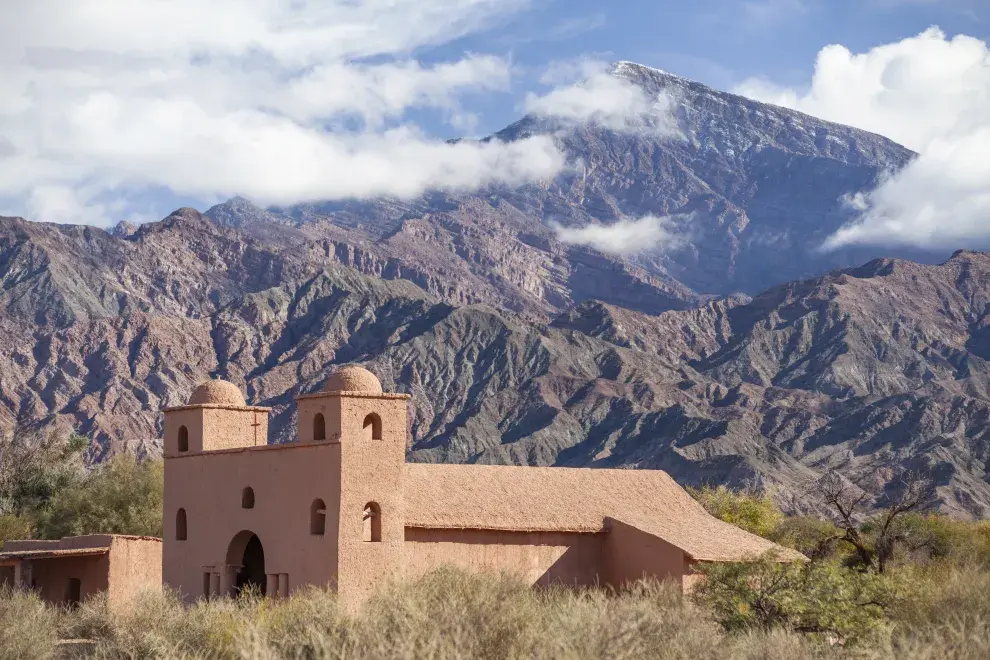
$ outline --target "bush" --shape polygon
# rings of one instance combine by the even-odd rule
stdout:
[[[358,654],[365,657],[510,658],[531,655],[538,636],[535,623],[538,619],[537,602],[529,588],[518,579],[494,574],[470,575],[451,569],[440,569],[414,581],[392,585],[373,597],[365,607],[365,615],[357,622]]]
[[[37,532],[41,537],[55,539],[67,536],[100,533],[113,533],[154,536],[162,536],[163,481],[163,461],[138,462],[130,454],[121,454],[100,465],[84,476],[71,488],[63,489],[54,494],[47,507],[38,513]]]
[[[538,657],[551,658],[715,658],[724,639],[718,627],[704,611],[687,605],[677,584],[643,580],[617,596],[601,590],[575,591],[561,588],[550,591],[543,598],[541,634]]]
[[[87,443],[87,438],[76,435],[65,436],[55,431],[42,434],[17,431],[11,438],[0,433],[0,514],[20,516],[31,516],[46,507],[51,498],[74,483],[82,472],[81,453]]]
[[[707,612],[686,602],[676,584],[643,581],[617,596],[602,589],[534,589],[512,576],[467,573],[454,569],[440,569],[418,579],[389,585],[375,594],[359,612],[342,613],[332,592],[304,588],[288,599],[239,598],[214,600],[183,607],[173,594],[144,594],[125,611],[113,614],[102,600],[91,600],[66,616],[61,636],[94,640],[84,656],[104,659],[145,658],[348,658],[353,660],[387,658],[476,658],[579,659],[685,658],[711,660],[730,658],[815,658],[835,655],[827,647],[791,633],[753,631],[727,636]]]
[[[970,521],[956,520],[943,515],[931,514],[909,513],[898,520],[897,533],[903,540],[905,548],[903,560],[916,563],[933,560],[944,560],[974,568],[978,565],[984,568],[990,568],[990,524],[986,521]],[[864,527],[868,532],[871,524],[867,523]]]
[[[705,486],[700,489],[689,489],[689,491],[710,514],[719,519],[765,538],[773,538],[786,517],[769,497],[735,491],[723,486],[713,487]]]
[[[14,514],[0,514],[0,547],[1,549],[6,541],[11,540],[31,538],[33,528],[30,519],[25,516]]]
[[[716,619],[729,631],[783,629],[795,632],[823,634],[847,641],[857,641],[882,630],[885,622],[884,607],[892,600],[893,590],[881,575],[851,571],[834,562],[778,562],[770,555],[753,562],[741,563],[710,564],[701,568],[705,578],[695,590],[694,599],[711,611]]]
[[[818,560],[831,558],[841,551],[849,551],[849,548],[842,548],[836,538],[841,535],[840,530],[831,522],[811,516],[787,516],[767,538],[780,544],[797,550],[810,558]]]
[[[95,642],[94,657],[108,659],[198,657],[237,657],[237,641],[245,635],[258,599],[223,599],[209,603],[200,603],[188,608],[183,605],[177,595],[170,591],[156,591],[139,594],[125,611],[110,611],[105,599],[91,599],[70,615],[63,628],[63,636],[91,639]]]
[[[909,565],[897,568],[892,574],[898,578],[898,597],[887,611],[894,626],[893,651],[895,657],[928,658],[990,658],[990,575],[982,563],[966,566],[953,562],[938,562],[923,566]]]
[[[15,590],[8,586],[0,585],[0,658],[7,660],[32,660],[38,658],[49,658],[53,656],[57,640],[57,633],[60,616],[59,610],[48,607],[33,593]]]

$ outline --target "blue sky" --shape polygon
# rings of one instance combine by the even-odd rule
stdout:
[[[662,1],[634,0],[210,0],[12,0],[0,3],[0,182],[0,215],[19,215],[32,220],[102,226],[156,220],[183,204],[201,209],[238,194],[265,206],[382,195],[412,198],[431,188],[468,191],[494,183],[514,185],[547,180],[569,164],[550,135],[503,144],[443,143],[444,137],[488,135],[530,111],[632,131],[657,102],[601,71],[605,63],[628,59],[741,94],[887,135],[922,153],[923,162],[889,187],[858,196],[869,240],[889,236],[914,243],[945,235],[949,220],[959,236],[990,234],[990,164],[990,4],[985,0],[730,0]]]
[[[466,50],[508,55],[524,74],[508,97],[492,96],[476,99],[484,119],[479,132],[495,131],[519,117],[518,103],[525,90],[533,85],[549,61],[589,56],[611,60],[628,60],[654,67],[728,91],[750,77],[766,77],[779,84],[800,87],[808,85],[818,52],[828,44],[843,44],[855,53],[915,35],[936,24],[949,35],[966,34],[990,41],[990,2],[975,0],[770,0],[743,2],[735,0],[621,0],[598,2],[591,0],[547,0],[502,21],[490,31],[423,51],[423,59],[448,59]],[[440,134],[453,134],[449,127],[435,127]]]

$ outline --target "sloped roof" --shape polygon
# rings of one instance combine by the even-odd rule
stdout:
[[[782,559],[804,559],[802,555],[712,517],[691,496],[662,470],[554,468],[406,463],[404,477],[405,525],[409,527],[481,529],[516,531],[563,531],[594,532],[606,529],[606,518],[614,518],[658,537],[680,548],[697,561],[732,561],[748,559],[774,549]]]

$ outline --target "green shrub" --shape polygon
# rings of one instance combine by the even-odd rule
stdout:
[[[723,486],[713,487],[705,486],[700,489],[689,489],[689,491],[710,514],[719,519],[757,535],[767,538],[773,537],[784,520],[784,515],[772,500],[767,496],[749,494],[733,490]]]
[[[0,514],[31,516],[45,508],[52,497],[70,487],[82,473],[81,453],[87,444],[87,438],[76,435],[64,435],[57,432],[37,433],[17,431],[10,438],[0,433]]]
[[[897,521],[897,533],[903,540],[904,551],[902,559],[911,562],[940,559],[971,567],[979,564],[985,568],[990,567],[990,522],[957,520],[944,515],[929,513],[908,513]],[[866,531],[870,531],[870,523],[863,526]]]
[[[842,548],[836,539],[842,533],[832,522],[811,516],[785,516],[777,527],[767,538],[782,545],[795,549],[813,559],[825,559],[833,557],[838,553],[848,549]]]
[[[31,538],[32,532],[32,525],[30,519],[26,516],[14,514],[0,514],[0,548],[2,548],[5,542],[9,540],[24,539]]]
[[[694,592],[695,600],[710,611],[727,631],[784,629],[790,631],[830,635],[853,642],[881,631],[885,622],[884,608],[894,595],[882,576],[849,570],[834,562],[777,562],[770,555],[753,562],[741,563],[709,564],[699,569],[706,576]]]
[[[98,466],[81,478],[73,487],[61,490],[54,494],[47,507],[38,513],[37,533],[44,538],[60,538],[66,536],[99,533],[112,533],[157,536],[162,534],[163,479],[163,461],[138,462],[130,454],[121,454]]]

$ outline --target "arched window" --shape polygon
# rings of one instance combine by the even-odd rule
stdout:
[[[178,428],[178,452],[184,452],[188,451],[189,447],[189,436],[187,427],[183,425]]]
[[[381,513],[379,505],[374,502],[369,502],[364,509],[363,521],[364,525],[363,538],[365,542],[381,542]]]
[[[255,495],[252,487],[245,487],[242,492],[242,501],[241,506],[245,509],[250,509],[254,508],[255,502]]]
[[[313,535],[325,535],[326,505],[322,499],[315,499],[311,505],[310,518],[310,533]]]
[[[184,508],[179,508],[176,514],[175,539],[183,541],[187,539],[187,517]]]
[[[324,415],[321,413],[317,413],[314,418],[313,423],[313,440],[326,440],[326,425]]]
[[[367,430],[370,426],[371,432],[371,438],[375,440],[382,440],[382,424],[380,416],[375,413],[370,413],[364,418],[363,428]]]

